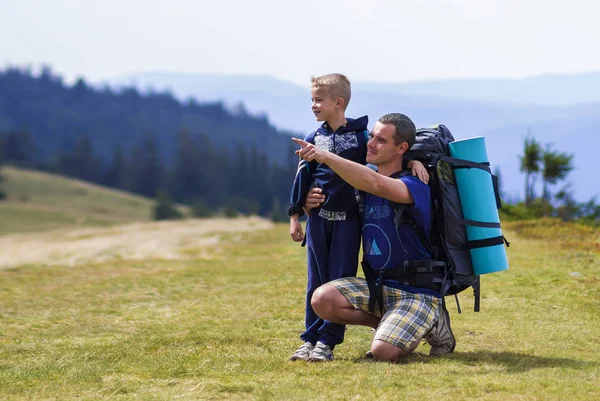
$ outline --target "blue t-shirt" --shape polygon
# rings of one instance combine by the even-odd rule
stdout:
[[[406,224],[394,225],[395,214],[389,200],[367,193],[364,197],[364,212],[362,226],[362,240],[364,257],[373,269],[391,269],[402,265],[405,260],[429,260],[431,256],[413,228]],[[429,187],[414,176],[403,176],[399,178],[405,183],[414,200],[414,205],[407,205],[403,213],[409,213],[414,219],[417,225],[423,228],[425,234],[429,237],[431,226],[431,219],[430,192]],[[427,289],[405,286],[394,280],[385,280],[384,285],[405,290],[411,292],[422,293],[440,296],[438,292]]]

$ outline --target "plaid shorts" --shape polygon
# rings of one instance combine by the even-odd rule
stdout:
[[[381,319],[373,339],[386,342],[403,349],[407,348],[415,342],[420,340],[430,329],[438,316],[442,300],[432,295],[412,293],[391,287],[383,286],[383,296],[385,308],[385,312],[382,317],[377,304],[373,314],[368,311],[369,292],[366,280],[360,277],[352,277],[339,279],[326,283],[338,289],[355,308],[369,313]]]

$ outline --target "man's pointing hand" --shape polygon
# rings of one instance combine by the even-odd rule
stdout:
[[[296,138],[292,138],[293,142],[301,146],[301,148],[295,152],[300,158],[310,162],[314,160],[320,163],[324,163],[327,156],[329,152],[322,150],[311,144],[301,139]]]

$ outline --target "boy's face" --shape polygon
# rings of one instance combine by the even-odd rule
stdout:
[[[324,87],[312,87],[311,91],[312,109],[317,121],[328,121],[338,113],[340,108],[340,102],[330,95],[328,88]]]

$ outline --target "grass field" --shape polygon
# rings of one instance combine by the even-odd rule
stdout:
[[[116,224],[151,220],[152,200],[127,193],[56,175],[36,171],[20,169],[3,165],[1,172],[3,179],[1,187],[8,194],[8,198],[0,203],[0,234],[18,232],[34,232],[62,227],[81,227]]]
[[[197,220],[163,224],[151,223],[104,228],[60,230],[60,234],[6,234],[1,240],[29,245],[2,262],[0,269],[0,400],[99,400],[214,400],[349,400],[600,400],[600,254],[591,246],[600,236],[598,231],[587,232],[588,242],[576,228],[563,225],[525,227],[513,222],[508,227],[510,270],[482,277],[482,312],[473,313],[471,293],[460,294],[463,313],[459,316],[451,298],[447,298],[458,345],[453,356],[430,358],[425,343],[404,363],[395,365],[364,360],[372,335],[368,328],[348,327],[345,343],[336,349],[336,361],[322,365],[286,361],[298,344],[303,325],[305,277],[305,250],[289,240],[286,225],[275,225],[255,219],[205,221]],[[119,247],[125,240],[126,248],[137,250],[129,253]],[[564,241],[566,233],[579,241]],[[81,246],[67,247],[72,240]],[[554,229],[562,235],[550,236]],[[33,256],[22,256],[29,249]],[[149,241],[155,246],[141,246]]]

